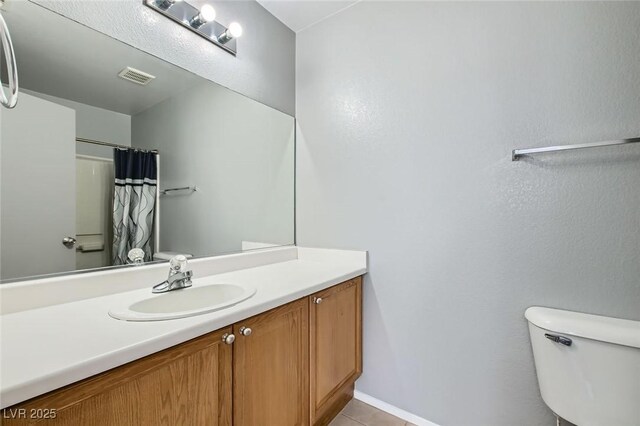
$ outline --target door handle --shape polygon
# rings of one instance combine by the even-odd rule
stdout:
[[[77,241],[76,238],[68,236],[62,239],[62,243],[66,248],[71,249],[74,247]]]

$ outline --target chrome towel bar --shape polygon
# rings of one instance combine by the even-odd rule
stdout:
[[[187,187],[170,188],[162,190],[160,190],[160,194],[162,195],[166,195],[168,193],[178,191],[182,191],[187,190],[191,192],[196,192],[198,187],[194,186],[185,186]]]
[[[634,138],[587,143],[568,145],[562,145],[537,148],[519,149],[512,150],[512,161],[518,161],[523,156],[540,153],[544,153],[560,151],[565,151],[579,149],[598,147],[622,145],[631,144],[640,142],[640,137]]]

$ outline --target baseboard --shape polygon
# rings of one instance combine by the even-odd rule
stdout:
[[[379,409],[406,421],[418,426],[440,426],[435,423],[429,421],[416,415],[401,409],[357,390],[354,390],[354,398]]]

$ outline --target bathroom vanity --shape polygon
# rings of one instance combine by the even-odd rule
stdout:
[[[2,424],[101,425],[297,425],[326,424],[353,395],[354,383],[362,371],[361,319],[362,275],[367,272],[366,252],[295,247],[295,118],[82,24],[48,8],[33,2],[4,2],[2,13],[12,31],[20,77],[20,100],[13,109],[0,109],[2,149],[0,292],[0,404]],[[146,4],[133,5],[128,17],[141,13],[141,28],[154,32],[165,24],[146,17],[161,10]],[[193,273],[193,287],[188,287],[191,272],[181,267],[168,276],[169,265],[159,263],[184,254]],[[232,39],[217,32],[212,51],[193,61],[215,57],[220,43],[235,52]],[[161,31],[152,38],[172,42],[177,34]],[[26,179],[4,178],[24,175],[23,170],[38,170]],[[47,37],[30,30],[47,27]],[[203,41],[185,38],[183,47]],[[171,12],[188,10],[185,1]],[[97,5],[81,5],[93,14]],[[173,2],[162,2],[165,12]]]
[[[61,336],[39,344],[41,362],[45,364],[51,359],[49,377],[43,374],[46,366],[39,365],[39,374],[30,369],[37,356],[27,356],[22,363],[3,342],[2,368],[14,372],[2,380],[3,407],[7,399],[19,399],[61,382],[52,379],[62,366],[55,362],[68,353],[66,381],[77,373],[86,375],[98,365],[107,366],[129,356],[135,359],[38,396],[13,404],[3,410],[2,425],[34,424],[45,420],[50,425],[149,425],[153,424],[236,425],[327,425],[353,396],[354,384],[362,370],[362,275],[366,270],[366,253],[308,249],[291,247],[250,254],[227,256],[193,261],[195,277],[216,262],[219,268],[226,258],[253,257],[246,266],[264,264],[212,276],[226,282],[253,282],[257,289],[255,296],[229,308],[196,317],[165,321],[129,322],[108,317],[105,310],[95,314],[97,334],[105,328],[134,330],[132,335],[84,336],[92,328],[79,324],[76,336]],[[122,299],[150,291],[142,289],[14,313],[3,316],[3,327],[9,331],[8,344],[17,334],[10,327],[26,320],[38,321],[40,315],[55,315],[55,311],[66,307],[68,314],[95,311],[97,305],[106,307]],[[96,364],[68,351],[65,345],[81,347],[84,340],[111,340],[115,352],[98,354],[102,360]],[[168,331],[183,338],[195,333],[200,335],[158,351],[152,350]],[[149,355],[141,357],[133,355],[144,346]],[[58,326],[69,327],[70,321],[61,321]],[[268,256],[285,257],[270,260]]]

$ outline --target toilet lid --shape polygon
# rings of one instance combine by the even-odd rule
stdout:
[[[633,347],[640,348],[640,321],[621,319],[589,314],[542,307],[530,307],[525,311],[525,316],[528,321],[540,328],[559,333],[582,337],[603,342]]]

